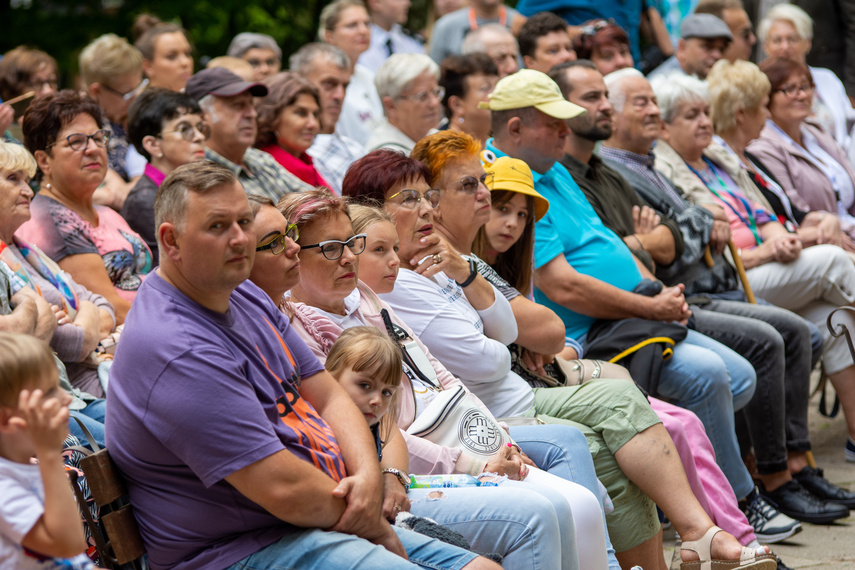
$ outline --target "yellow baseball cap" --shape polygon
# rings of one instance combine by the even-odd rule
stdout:
[[[529,167],[524,161],[506,156],[496,158],[490,151],[483,151],[481,156],[486,174],[485,184],[491,192],[504,190],[523,194],[534,198],[535,221],[539,221],[547,212],[549,207],[549,202],[534,189],[532,173]]]
[[[557,84],[544,73],[529,69],[523,69],[500,80],[490,95],[488,102],[479,102],[478,107],[484,109],[499,111],[533,107],[548,115],[560,119],[570,119],[585,112],[584,108],[568,101],[564,98]]]

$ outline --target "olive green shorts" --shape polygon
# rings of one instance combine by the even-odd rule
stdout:
[[[595,379],[578,386],[534,389],[537,417],[545,422],[570,425],[581,430],[586,437],[598,478],[606,488],[614,505],[614,511],[606,517],[611,540],[616,552],[622,552],[638,546],[656,535],[660,528],[655,503],[623,473],[614,455],[622,446],[639,433],[660,422],[644,395],[634,383],[624,380]]]

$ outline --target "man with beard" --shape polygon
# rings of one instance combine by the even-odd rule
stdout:
[[[647,82],[636,70],[621,70],[621,90],[610,97],[621,104],[616,116],[603,78],[593,65],[561,65],[550,73],[567,99],[588,109],[588,114],[566,121],[571,131],[565,146],[567,154],[561,162],[570,170],[603,223],[643,251],[650,244],[650,255],[665,269],[656,273],[670,284],[685,283],[687,295],[704,297],[702,306],[692,305],[696,330],[718,341],[748,359],[757,373],[757,390],[742,414],[756,453],[759,476],[766,490],[779,489],[786,500],[783,508],[794,518],[811,522],[840,515],[840,506],[817,499],[844,498],[807,465],[805,454],[810,448],[806,419],[810,369],[812,364],[810,327],[806,321],[792,312],[765,304],[748,304],[738,289],[734,270],[716,251],[716,279],[703,260],[704,242],[695,230],[703,223],[709,236],[715,219],[706,208],[686,205],[678,214],[673,208],[641,216],[645,203],[615,169],[611,168],[592,152],[597,141],[609,140],[600,152],[613,159],[641,146],[649,150],[658,133],[658,109]],[[773,543],[797,532],[801,525],[773,509],[755,490],[745,467],[719,456],[722,467],[760,541]],[[673,231],[676,227],[683,233],[679,254]],[[666,227],[654,224],[659,216],[672,224]]]

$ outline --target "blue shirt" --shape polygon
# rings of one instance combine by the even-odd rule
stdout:
[[[545,175],[532,171],[535,189],[550,202],[548,213],[535,225],[534,268],[542,267],[562,254],[573,269],[624,290],[630,291],[641,281],[642,277],[629,249],[615,233],[604,225],[566,168],[557,162]],[[574,312],[548,299],[542,291],[535,289],[535,301],[552,309],[564,321],[567,337],[579,339],[584,338],[595,318]],[[487,143],[487,148],[499,156],[506,156],[494,146],[492,137]]]

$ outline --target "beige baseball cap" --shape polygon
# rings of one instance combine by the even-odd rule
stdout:
[[[585,112],[584,108],[568,101],[564,98],[557,84],[544,73],[529,69],[523,69],[500,80],[489,97],[489,101],[479,103],[478,108],[499,111],[533,107],[548,115],[560,119],[570,119]]]

